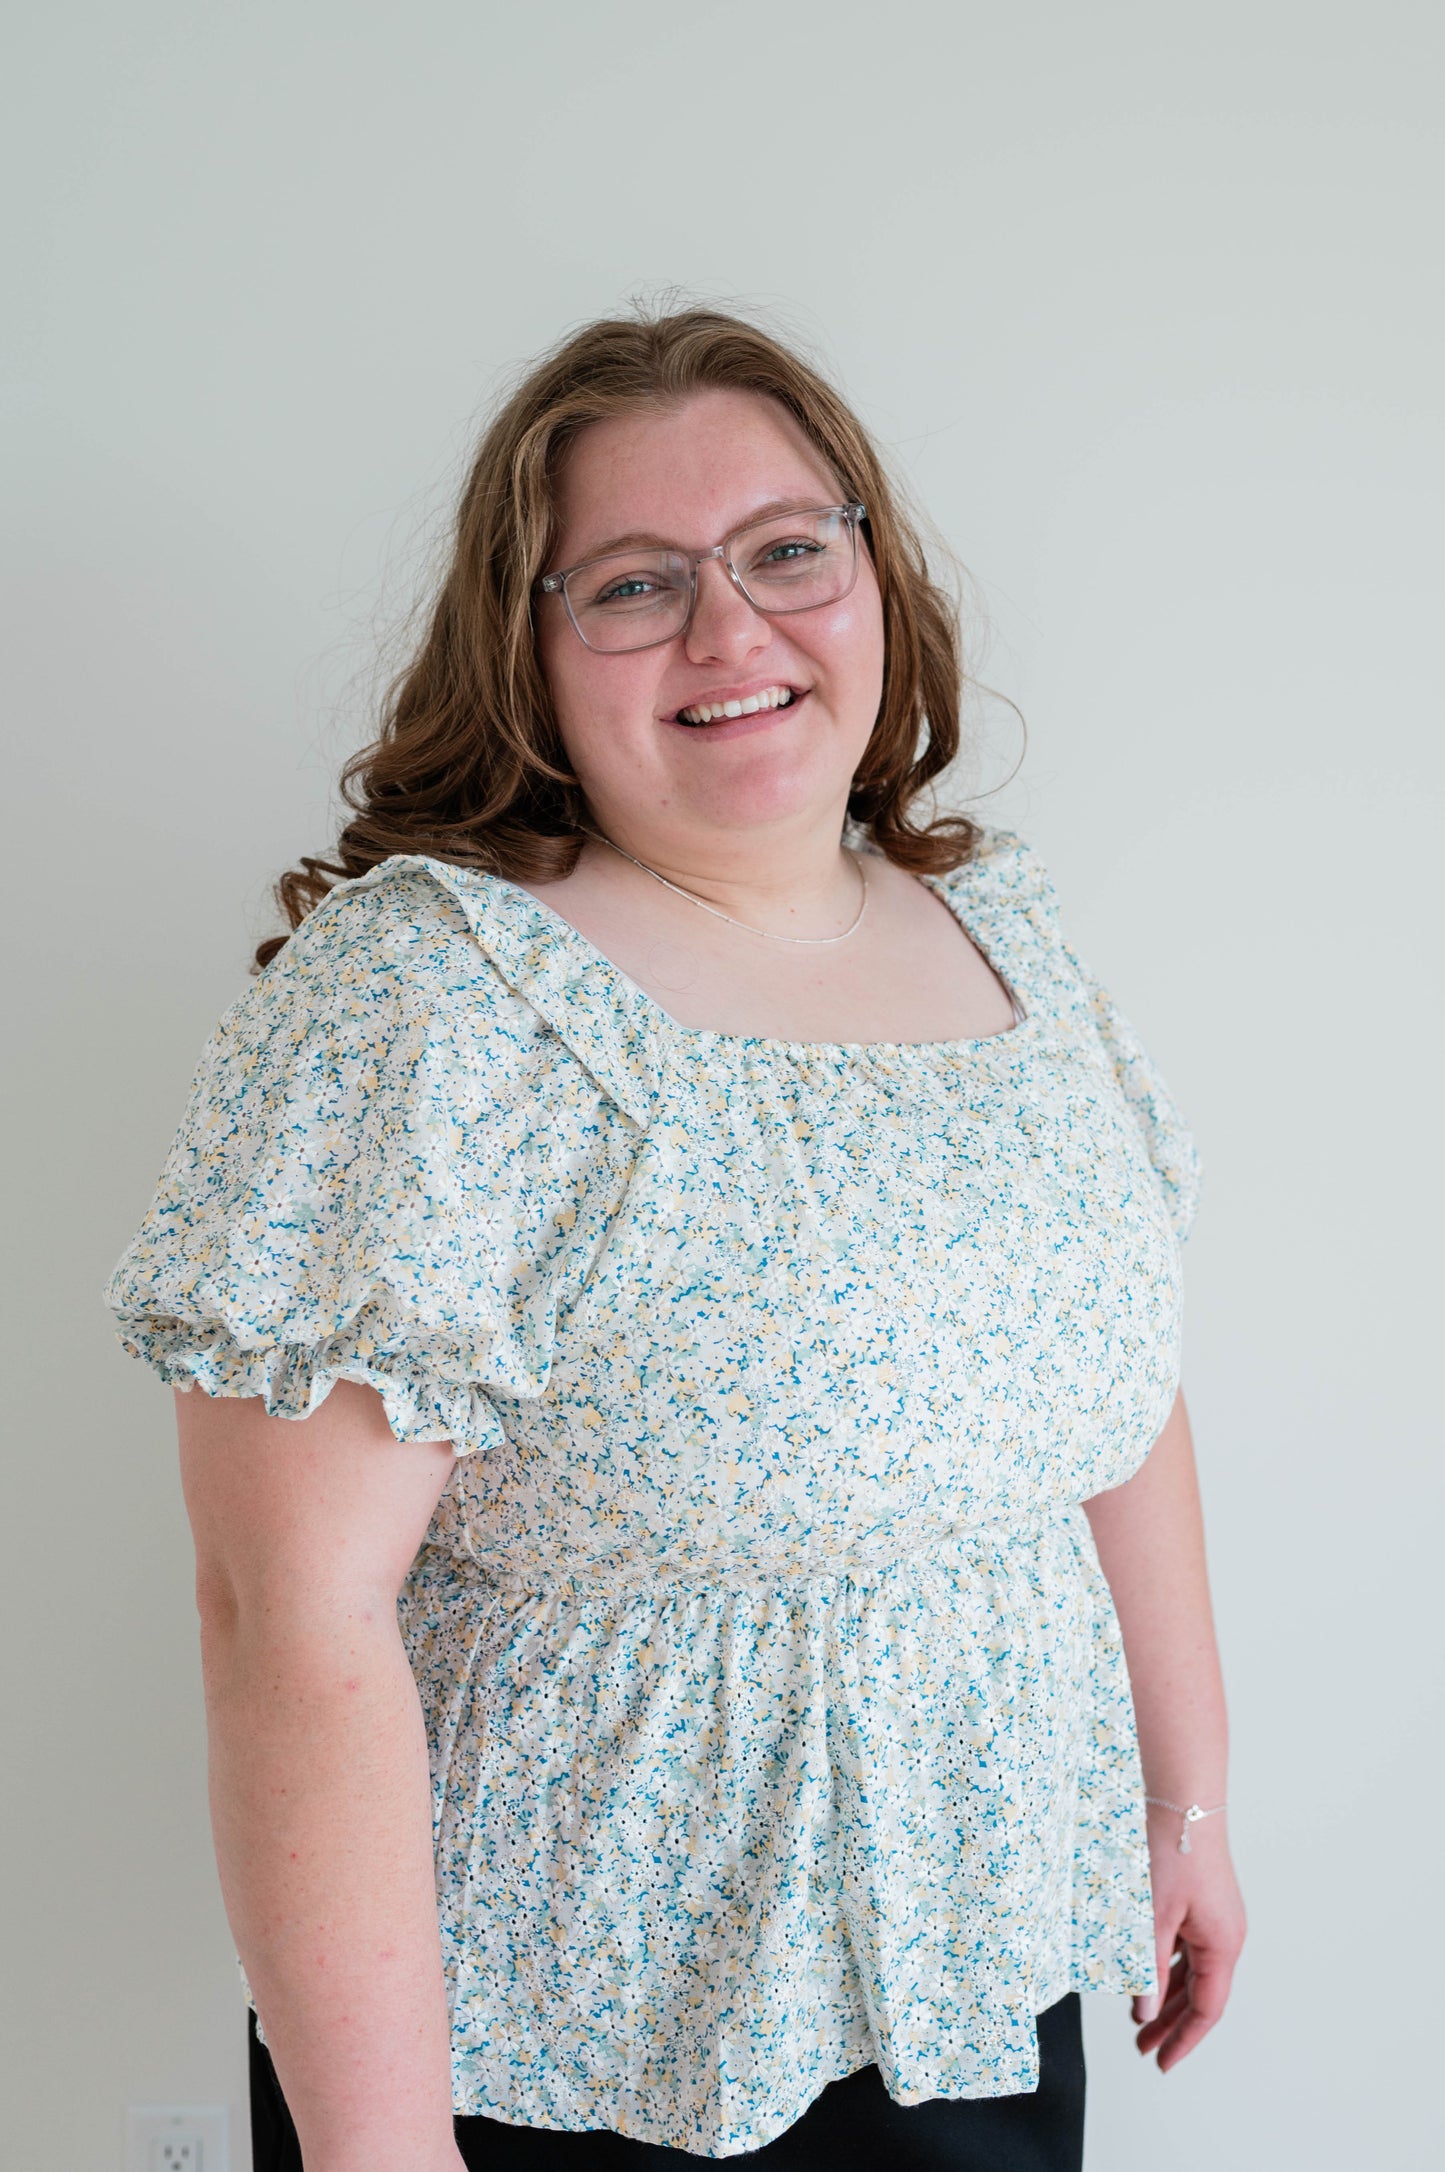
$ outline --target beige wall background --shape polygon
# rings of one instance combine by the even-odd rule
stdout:
[[[8,2016],[0,2027],[6,2162],[115,2172],[130,2101],[230,2102],[244,2167],[243,2008],[211,1859],[190,1561],[167,1390],[117,1348],[98,1291],[148,1199],[204,1038],[242,984],[276,873],[334,836],[336,771],[367,730],[377,644],[410,599],[475,423],[507,369],[574,323],[665,283],[765,307],[822,348],[975,577],[993,632],[983,671],[1029,718],[1024,768],[983,810],[1025,832],[1052,866],[1074,939],[1139,1025],[1199,1133],[1207,1188],[1191,1246],[1187,1364],[1235,1729],[1232,1824],[1254,1926],[1228,2022],[1170,2077],[1138,2062],[1122,2001],[1090,2000],[1091,2172],[1424,2168],[1439,2140],[1428,2084],[1438,2043],[1438,1388],[1428,1354],[1440,1295],[1438,857],[1445,344],[1441,13],[1397,0],[974,5],[499,6],[58,1],[15,25],[0,141],[17,336],[7,364],[7,1013],[18,1030],[10,1122],[6,1488]],[[993,704],[958,794],[997,786],[1019,752],[1013,719]]]

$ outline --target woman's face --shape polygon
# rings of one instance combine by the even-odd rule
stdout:
[[[559,594],[536,602],[539,653],[568,757],[603,833],[661,852],[756,830],[776,840],[812,830],[839,835],[851,781],[869,740],[881,700],[884,642],[880,594],[866,543],[860,540],[855,586],[839,602],[771,618],[753,609],[717,558],[699,566],[695,613],[687,630],[664,644],[623,653],[592,652],[578,637]],[[565,569],[639,536],[698,552],[772,507],[843,503],[844,489],[782,405],[763,395],[711,389],[670,410],[641,412],[592,424],[578,435],[557,478],[560,534],[547,569]],[[793,701],[718,724],[681,724],[678,714],[700,704],[745,699],[788,688]]]

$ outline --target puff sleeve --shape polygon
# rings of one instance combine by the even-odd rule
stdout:
[[[1040,853],[1014,831],[986,827],[974,882],[986,932],[997,932],[1005,955],[1021,944],[1027,973],[1049,992],[1046,1003],[1072,1022],[1102,1052],[1140,1134],[1177,1240],[1183,1242],[1193,1225],[1200,1193],[1201,1159],[1190,1127],[1137,1031],[1063,931],[1057,891]]]
[[[1201,1158],[1192,1131],[1141,1038],[1102,983],[1071,946],[1064,945],[1064,954],[1081,984],[1096,1033],[1109,1058],[1119,1087],[1141,1134],[1177,1240],[1183,1244],[1193,1224],[1200,1196]]]
[[[588,1192],[607,1138],[575,1065],[472,947],[465,984],[446,988],[434,968],[449,941],[394,907],[405,886],[393,884],[346,901],[332,894],[222,1018],[204,1047],[151,1203],[102,1291],[122,1347],[174,1385],[215,1395],[261,1396],[269,1414],[300,1419],[313,1413],[339,1378],[374,1386],[397,1441],[448,1439],[458,1455],[502,1440],[496,1398],[538,1396],[546,1387],[559,1289],[588,1243]]]

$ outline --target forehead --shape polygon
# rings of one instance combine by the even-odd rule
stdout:
[[[842,488],[826,461],[783,405],[764,394],[709,389],[669,408],[636,411],[587,425],[570,446],[557,478],[558,558],[577,560],[622,534],[648,534],[689,547],[705,548],[760,507],[787,500],[835,502]]]

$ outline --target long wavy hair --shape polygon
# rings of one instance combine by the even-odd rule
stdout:
[[[691,308],[588,323],[527,369],[480,437],[456,508],[451,549],[414,654],[384,689],[379,736],[346,762],[339,791],[354,817],[340,831],[334,860],[305,857],[274,884],[274,897],[292,932],[337,881],[356,877],[391,855],[419,853],[511,879],[554,882],[571,872],[581,851],[587,804],[565,752],[533,637],[532,590],[556,543],[554,485],[569,446],[589,424],[622,413],[670,408],[698,391],[721,388],[767,394],[786,408],[839,479],[844,495],[867,506],[863,527],[881,593],[886,655],[879,712],[846,804],[853,833],[910,872],[945,872],[972,856],[981,827],[962,813],[915,820],[915,801],[959,752],[963,685],[958,602],[931,574],[918,529],[867,430],[822,375],[781,341],[746,320],[708,307]],[[260,971],[288,940],[284,933],[259,943],[252,971]]]

